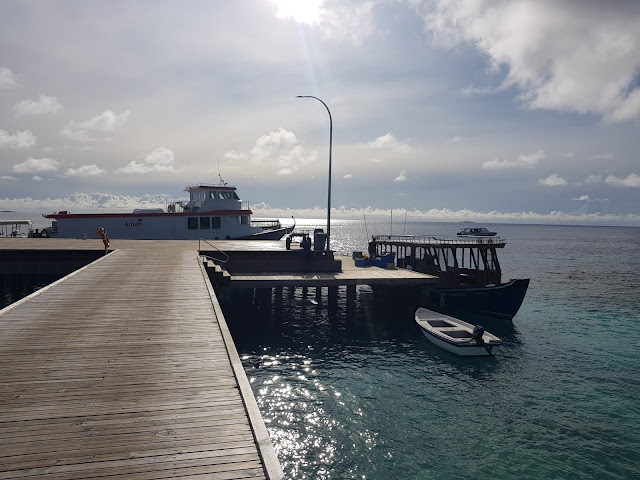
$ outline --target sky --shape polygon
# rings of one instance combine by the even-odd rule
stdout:
[[[633,0],[297,0],[179,1],[57,1],[3,0],[0,4],[0,210],[50,212],[127,211],[186,198],[186,185],[224,181],[235,186],[257,216],[325,216],[328,193],[330,120],[324,105],[310,96],[320,97],[330,110],[332,122],[331,197],[332,216],[362,218],[362,213],[405,212],[414,219],[544,223],[572,223],[640,226],[640,2]]]

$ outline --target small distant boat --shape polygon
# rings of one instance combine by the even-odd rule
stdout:
[[[459,236],[495,236],[498,232],[493,232],[484,227],[465,227],[460,230],[457,234]]]
[[[491,356],[502,344],[500,338],[484,330],[483,326],[469,324],[459,319],[420,307],[415,311],[415,319],[425,337],[437,346],[457,355],[464,356]]]

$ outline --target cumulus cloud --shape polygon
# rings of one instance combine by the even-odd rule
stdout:
[[[26,161],[13,165],[11,171],[15,173],[31,173],[42,172],[55,171],[60,167],[60,162],[56,160],[48,158],[33,158],[29,157]]]
[[[139,161],[133,160],[127,165],[117,170],[117,172],[123,173],[140,174],[145,174],[154,172],[169,173],[179,172],[183,169],[175,169],[173,165],[175,158],[174,152],[169,149],[162,147],[160,147],[148,153]]]
[[[305,152],[303,147],[299,144],[295,134],[280,127],[279,130],[262,136],[257,139],[255,145],[249,153],[248,157],[253,165],[270,166],[277,168],[278,175],[290,175],[306,165],[317,160],[317,152],[313,151],[309,153]]]
[[[32,177],[32,180],[37,181],[42,181],[42,177],[41,177],[37,175],[36,175]]]
[[[539,160],[546,158],[546,154],[542,149],[536,152],[528,154],[521,154],[514,160],[502,160],[496,159],[482,163],[482,169],[518,168],[530,168],[537,164]]]
[[[403,182],[407,180],[406,174],[406,170],[402,170],[399,175],[392,181],[397,182]]]
[[[69,206],[73,205],[73,213],[84,213],[100,211],[111,212],[123,212],[130,213],[135,208],[160,208],[177,201],[188,201],[187,197],[179,198],[166,194],[145,194],[137,196],[116,194],[100,192],[76,192],[63,197],[40,199],[28,197],[20,198],[0,198],[0,210],[34,211],[35,212],[69,210]]]
[[[601,175],[590,175],[585,179],[585,183],[598,183],[602,181],[602,179]]]
[[[130,113],[127,109],[119,115],[110,110],[105,110],[103,113],[83,122],[78,123],[74,121],[69,122],[60,133],[73,141],[82,142],[90,142],[96,140],[96,135],[107,136],[116,132],[121,129],[128,120]]]
[[[634,173],[632,173],[623,178],[618,177],[611,175],[607,176],[605,180],[606,183],[625,187],[640,187],[640,176]]]
[[[346,174],[341,178],[346,179],[351,179],[353,178],[352,174]]]
[[[503,89],[516,86],[521,92],[520,99],[530,108],[597,114],[611,122],[622,122],[640,118],[640,87],[636,81],[640,64],[640,3],[621,0],[608,1],[502,0],[469,1],[461,0],[436,0],[435,6],[431,9],[426,2],[415,1],[411,3],[424,15],[427,29],[432,32],[436,43],[448,48],[463,43],[472,45],[488,57],[493,73],[506,72],[499,85]]]
[[[0,129],[0,148],[27,149],[31,148],[36,142],[36,137],[29,130],[21,131],[17,131],[12,135],[6,131]]]
[[[246,160],[248,157],[248,155],[244,153],[235,152],[234,150],[224,153],[224,158],[232,160]]]
[[[63,106],[56,97],[41,94],[39,98],[36,100],[29,99],[21,101],[14,106],[14,111],[16,115],[21,116],[44,115],[56,113],[62,110]]]
[[[96,176],[101,175],[106,173],[106,170],[100,168],[94,164],[89,165],[83,165],[77,168],[69,168],[65,173],[66,176],[76,176],[80,177],[89,176]]]
[[[378,137],[374,140],[360,146],[366,148],[384,150],[390,150],[396,152],[407,153],[413,151],[412,147],[405,143],[399,142],[390,132]]]
[[[6,88],[6,89],[15,87],[17,86],[17,82],[14,75],[11,70],[4,66],[0,68],[0,89]]]
[[[563,186],[568,184],[568,182],[557,174],[553,174],[548,177],[544,179],[539,179],[539,183],[544,185],[551,186]]]
[[[0,179],[5,180],[14,181],[18,179],[15,177],[10,176],[6,175],[4,175],[0,177]]]
[[[566,224],[625,225],[636,226],[640,225],[640,216],[635,214],[620,215],[597,212],[576,212],[568,213],[560,211],[551,211],[547,213],[540,213],[532,211],[510,212],[506,211],[502,212],[496,211],[486,212],[476,211],[468,209],[454,210],[444,208],[424,210],[404,210],[409,219],[435,221],[458,221],[471,220],[477,222],[536,223],[545,224]],[[326,207],[313,207],[304,209],[282,208],[271,207],[267,204],[262,203],[252,205],[252,210],[259,216],[290,218],[293,214],[294,218],[326,218]],[[366,214],[366,218],[377,217],[388,221],[389,209],[361,208],[352,208],[341,206],[332,208],[332,218],[343,218],[362,219],[363,213]],[[402,214],[403,210],[394,210],[394,213]],[[0,207],[3,203],[0,199]],[[600,203],[606,203],[605,199]],[[351,250],[345,250],[345,254]]]
[[[589,201],[590,199],[588,195],[580,195],[582,196],[572,198],[571,200],[576,201]]]

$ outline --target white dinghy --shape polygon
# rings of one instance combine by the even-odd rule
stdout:
[[[464,356],[484,356],[493,355],[503,342],[498,337],[484,330],[483,326],[469,324],[459,319],[421,307],[416,310],[415,319],[425,337],[437,346],[457,355]]]

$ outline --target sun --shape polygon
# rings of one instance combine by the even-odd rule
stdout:
[[[276,17],[283,19],[291,19],[298,23],[313,24],[319,23],[321,14],[323,10],[321,9],[322,0],[270,0],[270,2],[276,6]]]

